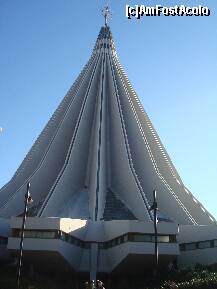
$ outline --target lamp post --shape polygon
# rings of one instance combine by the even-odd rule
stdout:
[[[25,227],[27,212],[27,208],[28,204],[32,203],[33,201],[30,194],[30,182],[27,183],[27,188],[26,192],[25,197],[23,216],[22,222],[21,235],[20,241],[19,256],[18,268],[17,275],[17,289],[21,288],[20,287],[20,279],[22,263],[23,250],[23,246],[24,236]]]
[[[156,202],[157,193],[155,189],[153,192],[153,203],[150,209],[150,211],[153,211],[154,219],[153,218],[154,224],[154,229],[155,245],[155,275],[157,275],[158,269],[158,239],[157,224],[158,220],[157,219],[157,209],[158,211],[157,204],[157,200]]]

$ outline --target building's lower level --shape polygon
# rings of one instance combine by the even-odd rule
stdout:
[[[26,223],[24,245],[24,255],[27,261],[37,267],[44,268],[50,270],[82,272],[90,272],[90,278],[95,278],[96,273],[129,274],[134,274],[143,273],[144,270],[150,270],[154,268],[155,244],[154,228],[152,222],[142,222],[133,220],[129,221],[103,221],[95,222],[90,220],[86,220],[63,218],[44,218],[28,217]],[[158,239],[159,267],[163,268],[167,268],[168,264],[177,260],[180,267],[193,266],[198,263],[205,264],[217,263],[217,226],[193,226],[187,225],[183,226],[170,222],[158,222]],[[22,217],[11,218],[10,222],[7,220],[1,220],[1,249],[0,253],[2,258],[7,258],[9,255],[17,257],[19,251],[21,231]]]

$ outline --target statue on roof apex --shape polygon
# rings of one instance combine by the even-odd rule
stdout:
[[[105,22],[105,26],[107,26],[108,22],[108,21],[111,17],[112,14],[110,9],[109,8],[108,4],[102,11],[102,15],[104,16]]]

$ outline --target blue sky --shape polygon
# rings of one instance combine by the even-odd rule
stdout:
[[[217,140],[217,82],[216,78],[217,64],[217,5],[216,0],[167,0],[157,1],[153,0],[140,2],[132,1],[114,0],[109,2],[113,13],[111,27],[119,58],[135,89],[160,136],[162,141],[185,184],[213,215],[217,218],[217,188],[216,184],[217,176],[216,164],[217,160],[216,146]],[[91,0],[82,1],[62,0],[0,0],[0,127],[4,128],[0,136],[0,187],[4,185],[11,177],[50,117],[90,56],[94,44],[103,21],[101,14],[101,8],[109,1]],[[211,10],[211,17],[144,17],[140,20],[133,19],[129,20],[125,17],[125,4],[142,4],[149,5],[162,4],[166,6],[185,4],[189,6],[201,5],[208,6]]]

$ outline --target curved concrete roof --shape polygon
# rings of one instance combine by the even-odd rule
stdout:
[[[155,188],[158,193],[157,197],[159,210],[171,220],[180,224],[210,224],[216,221],[210,215],[185,187],[170,159],[153,126],[118,60],[112,35],[109,27],[104,25],[101,29],[90,59],[36,141],[13,177],[0,191],[0,217],[8,217],[21,214],[23,210],[23,201],[27,182],[31,182],[31,192],[34,202],[28,213],[34,216],[65,217],[97,220],[108,219],[137,219],[143,221],[150,221],[152,217],[149,211],[152,201],[152,192]]]

